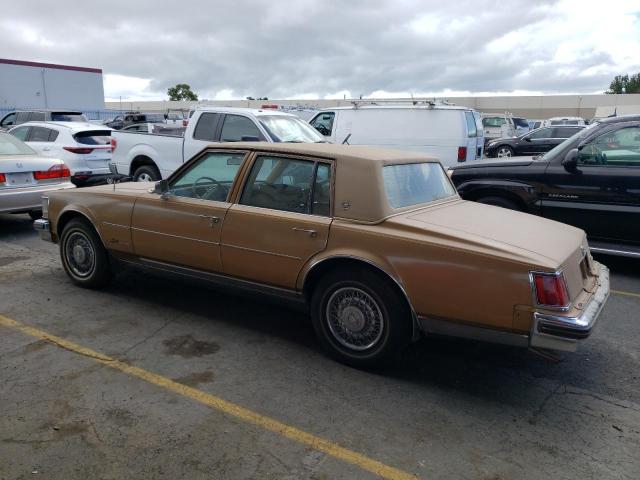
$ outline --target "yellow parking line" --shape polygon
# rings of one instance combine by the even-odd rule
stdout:
[[[636,293],[624,291],[614,290],[610,290],[610,292],[616,294],[626,296],[628,296],[640,298],[640,293]]]
[[[64,349],[90,358],[107,366],[192,399],[228,415],[258,426],[315,449],[347,463],[357,466],[380,477],[391,480],[415,480],[418,476],[387,465],[325,439],[316,436],[218,397],[176,382],[157,374],[128,364],[93,350],[6,317],[0,315],[0,325],[23,333],[32,337],[48,341]]]

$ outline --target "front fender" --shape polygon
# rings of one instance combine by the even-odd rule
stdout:
[[[467,200],[475,200],[481,197],[488,196],[506,196],[509,198],[517,198],[520,202],[526,206],[527,211],[536,211],[539,207],[539,196],[535,186],[526,182],[497,179],[476,179],[462,182],[456,187],[461,197]]]

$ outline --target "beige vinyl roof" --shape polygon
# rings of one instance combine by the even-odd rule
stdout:
[[[210,149],[249,150],[275,154],[299,155],[334,160],[336,165],[334,187],[334,217],[369,223],[376,223],[398,212],[417,208],[415,206],[399,209],[391,208],[386,197],[381,169],[387,165],[432,162],[439,162],[436,157],[405,151],[357,146],[328,144],[286,143],[244,142],[234,142],[221,144],[211,144]]]

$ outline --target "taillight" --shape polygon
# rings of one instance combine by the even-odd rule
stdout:
[[[92,153],[94,149],[93,148],[79,147],[72,147],[64,146],[63,149],[72,153],[79,154],[88,154]]]
[[[113,152],[115,150],[117,146],[117,142],[116,138],[112,137],[111,136],[110,142],[111,148]]]
[[[64,164],[57,164],[45,171],[34,171],[33,174],[35,180],[43,180],[56,179],[63,178],[71,176],[69,168]]]
[[[467,147],[458,147],[458,151],[457,160],[459,162],[464,162],[466,161],[467,153]]]
[[[551,273],[532,273],[536,299],[538,305],[550,307],[559,308],[568,306],[570,302],[565,280],[563,274]]]
[[[0,183],[5,183],[6,181],[6,175],[2,173],[0,173]]]
[[[183,127],[187,127],[188,125],[188,119],[183,119],[182,123]]]

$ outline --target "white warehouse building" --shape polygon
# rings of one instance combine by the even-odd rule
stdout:
[[[101,69],[6,59],[0,59],[0,110],[16,109],[69,109],[85,111],[99,110],[104,109],[104,95],[103,78]]]

